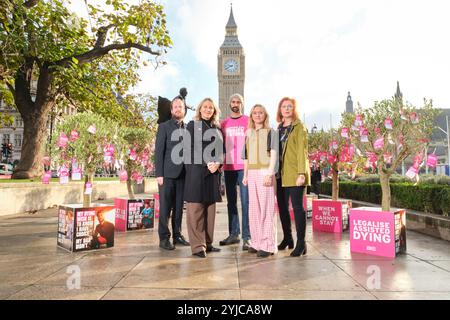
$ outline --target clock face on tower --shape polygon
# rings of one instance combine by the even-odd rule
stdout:
[[[227,59],[224,64],[224,68],[227,72],[232,73],[236,73],[238,70],[238,62],[234,59]]]

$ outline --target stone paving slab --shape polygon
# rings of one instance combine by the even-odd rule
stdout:
[[[223,247],[221,252],[208,254],[207,260],[193,257],[189,247],[178,246],[174,251],[160,250],[156,223],[155,229],[115,234],[115,247],[101,250],[70,253],[56,246],[57,213],[55,207],[35,213],[0,217],[0,299],[167,299],[186,300],[223,299],[227,300],[244,299],[266,300],[277,299],[434,299],[450,299],[450,242],[413,232],[407,231],[407,252],[394,259],[351,253],[348,232],[342,234],[314,233],[309,219],[306,236],[309,254],[299,258],[289,257],[291,250],[286,249],[266,259],[262,259],[242,250],[242,243]],[[214,246],[228,235],[228,221],[225,202],[218,204],[214,240]],[[78,266],[81,272],[80,289],[69,290],[66,283],[69,276],[68,270],[69,266]],[[371,275],[368,271],[372,266],[379,266],[381,273],[379,289],[373,289],[367,281]],[[278,219],[278,242],[283,238],[281,226]],[[183,234],[187,236],[185,217]]]

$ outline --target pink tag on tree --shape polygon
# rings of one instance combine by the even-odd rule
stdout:
[[[361,115],[356,115],[356,119],[355,120],[354,125],[358,127],[362,125],[363,124],[362,117]]]
[[[410,167],[406,173],[406,176],[411,179],[414,179],[418,174],[418,168],[412,167]]]
[[[335,163],[337,159],[336,158],[334,155],[329,154],[327,158],[328,162],[331,164]]]
[[[360,130],[361,142],[369,142],[368,137],[368,130],[366,128],[362,127]]]
[[[419,123],[419,119],[417,114],[418,113],[414,112],[410,114],[410,119],[413,124],[417,124]]]
[[[374,131],[378,136],[381,132],[381,130],[378,126],[374,128]]]
[[[131,160],[136,161],[137,159],[137,154],[135,150],[133,148],[131,151],[130,149],[130,154],[129,156]]]
[[[384,146],[384,138],[382,137],[375,140],[374,144],[374,148],[375,150],[379,150],[383,148]]]
[[[68,138],[64,132],[61,132],[57,142],[57,144],[59,148],[63,148],[67,147],[68,142]]]
[[[128,179],[128,175],[126,170],[121,170],[119,174],[120,182],[126,182]]]
[[[79,138],[79,133],[77,131],[73,130],[72,129],[71,134],[70,141],[74,142],[75,141]]]
[[[391,130],[393,129],[393,123],[391,119],[390,118],[386,118],[384,124],[386,129]]]
[[[348,139],[349,137],[349,129],[347,128],[342,128],[341,133],[341,137]]]
[[[392,160],[392,155],[390,153],[386,153],[382,156],[384,157],[384,162],[387,164],[391,164]]]
[[[81,168],[77,167],[76,167],[72,169],[72,180],[77,181],[81,180],[82,179],[81,175],[82,177],[82,172]]]
[[[96,129],[95,125],[90,125],[87,130],[88,132],[92,134],[96,134]]]
[[[330,148],[334,150],[337,150],[338,149],[338,145],[337,141],[332,141],[330,144]]]
[[[61,168],[59,173],[60,177],[60,184],[67,184],[69,181],[69,173],[68,169],[64,166],[62,167]]]
[[[84,194],[90,195],[91,193],[92,195],[92,183],[88,182],[85,185],[85,190]]]
[[[434,153],[429,155],[428,155],[426,164],[428,164],[426,165],[433,168],[436,167],[437,163],[438,160],[436,155]]]
[[[43,184],[49,184],[49,182],[51,178],[51,171],[46,171],[43,176],[42,181]]]

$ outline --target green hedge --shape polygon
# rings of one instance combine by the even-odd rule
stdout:
[[[391,183],[391,206],[404,208],[424,212],[447,216],[450,214],[450,186],[434,184],[424,184],[414,185],[410,183]],[[380,183],[365,183],[346,181],[341,181],[339,185],[339,197],[373,203],[377,204],[381,204],[381,188]],[[324,194],[331,195],[332,187],[331,182],[327,181],[320,184],[320,193]]]

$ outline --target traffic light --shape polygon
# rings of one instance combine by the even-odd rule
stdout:
[[[10,157],[12,155],[13,147],[11,143],[8,143],[7,147],[8,157]]]

